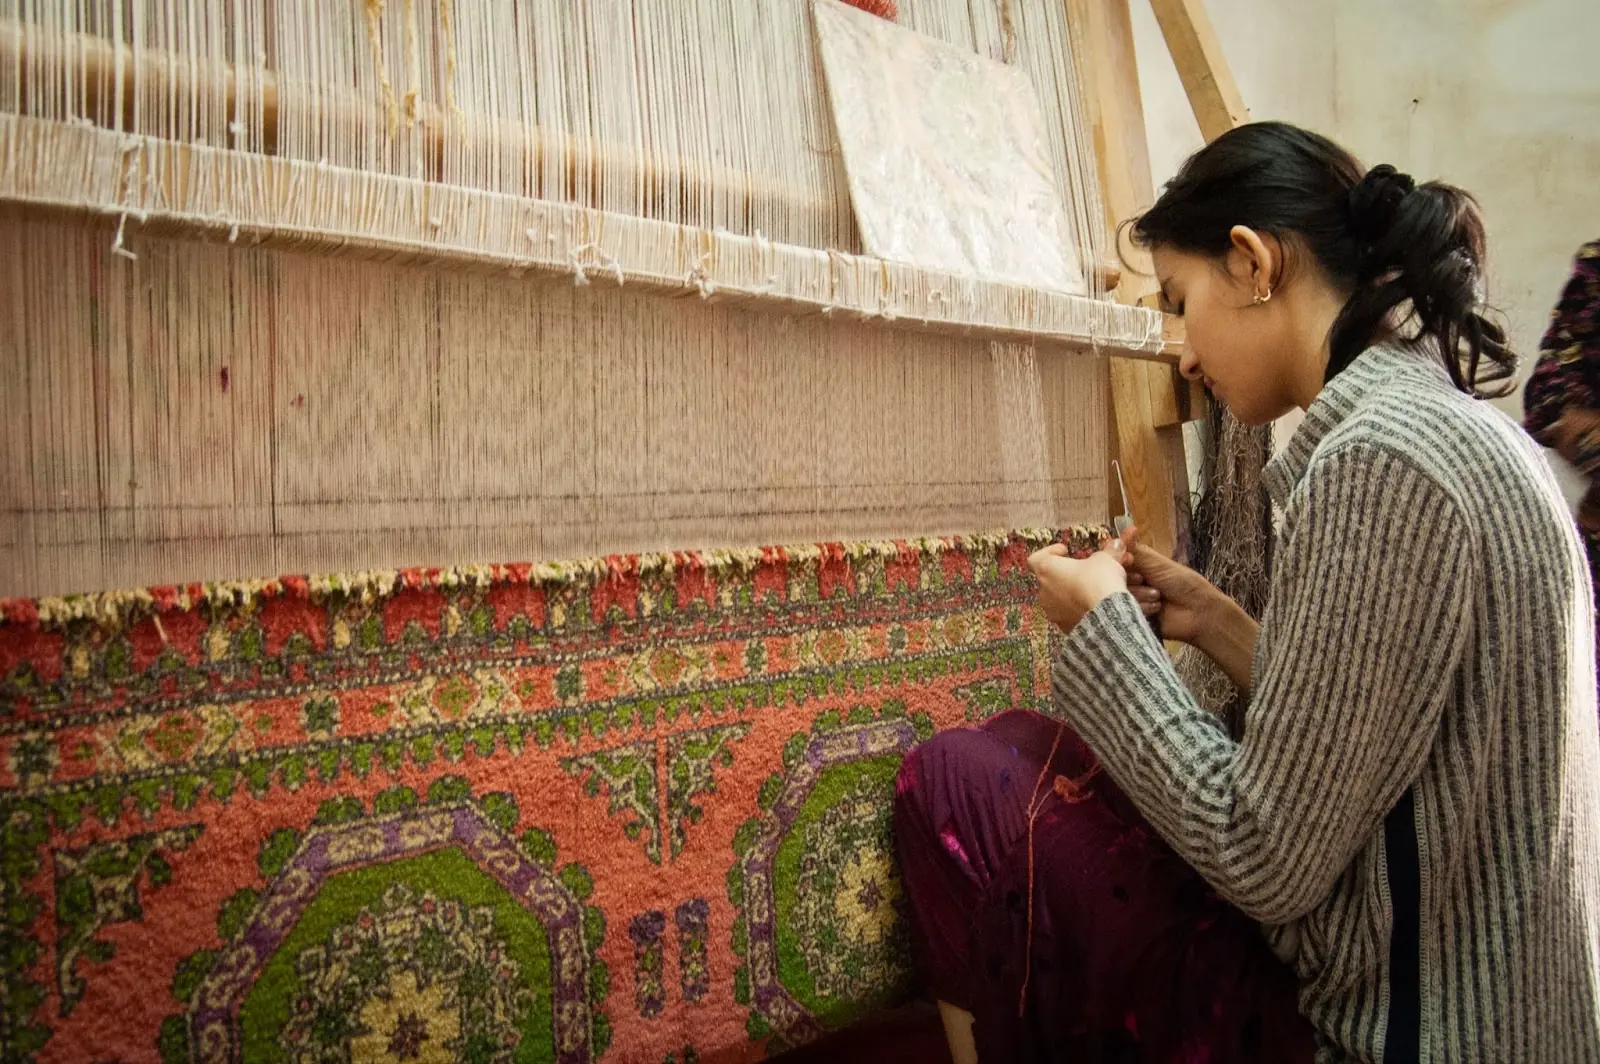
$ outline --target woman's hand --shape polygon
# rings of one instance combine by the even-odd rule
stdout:
[[[1127,557],[1130,589],[1148,617],[1156,617],[1161,638],[1189,643],[1211,658],[1243,694],[1251,691],[1254,652],[1260,626],[1238,604],[1194,570],[1136,542],[1137,529],[1130,529],[1124,537],[1132,548]]]
[[[1158,618],[1162,638],[1193,644],[1208,629],[1224,595],[1200,574],[1146,546],[1134,542],[1128,564],[1130,589],[1147,615]],[[1130,542],[1137,532],[1129,531]]]
[[[1085,559],[1072,558],[1064,544],[1052,544],[1030,555],[1029,566],[1040,582],[1038,601],[1047,618],[1063,631],[1070,631],[1086,614],[1107,597],[1128,589],[1127,565],[1130,559],[1121,541],[1111,540],[1099,551]]]

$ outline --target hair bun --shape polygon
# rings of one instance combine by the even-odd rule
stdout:
[[[1351,190],[1349,196],[1349,209],[1353,231],[1359,240],[1368,244],[1381,240],[1390,230],[1400,209],[1400,205],[1417,187],[1415,181],[1408,175],[1387,164],[1382,164],[1371,169]]]

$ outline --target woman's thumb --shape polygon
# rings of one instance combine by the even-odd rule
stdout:
[[[1134,549],[1133,565],[1138,571],[1148,574],[1159,574],[1176,563],[1158,551],[1143,544],[1137,544]]]

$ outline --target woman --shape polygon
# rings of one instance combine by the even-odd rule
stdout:
[[[1574,268],[1543,339],[1539,359],[1524,391],[1525,427],[1541,444],[1553,448],[1589,481],[1589,487],[1578,508],[1578,520],[1589,559],[1591,577],[1600,572],[1600,240],[1583,245],[1576,256]]]
[[[1197,574],[1138,545],[1115,542],[1082,561],[1051,547],[1032,558],[1045,614],[1065,633],[1054,669],[1054,719],[1012,712],[977,730],[943,734],[912,753],[898,781],[896,823],[919,960],[941,1005],[957,1060],[1168,1061],[1600,1061],[1600,780],[1590,592],[1579,544],[1542,454],[1521,430],[1472,394],[1514,366],[1501,332],[1478,313],[1482,225],[1466,194],[1381,167],[1366,173],[1332,142],[1289,126],[1262,123],[1233,130],[1193,157],[1132,232],[1152,253],[1166,302],[1187,321],[1184,369],[1251,425],[1302,407],[1306,420],[1266,473],[1282,522],[1270,602],[1260,627]],[[1241,735],[1232,736],[1185,691],[1145,618],[1155,615],[1164,635],[1209,654],[1250,697]]]

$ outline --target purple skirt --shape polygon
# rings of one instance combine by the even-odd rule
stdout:
[[[1071,729],[1036,713],[1016,711],[997,716],[978,729],[946,732],[910,752],[897,779],[895,826],[917,962],[932,996],[972,1012],[979,1055],[985,1061],[1139,1062],[1143,1064],[1228,1064],[1232,1062],[1310,1062],[1315,1055],[1311,1028],[1298,1013],[1296,979],[1269,950],[1257,924],[1227,904],[1156,835]]]

